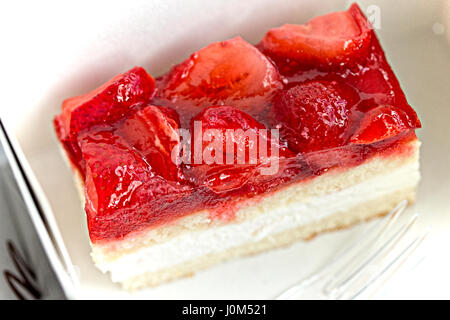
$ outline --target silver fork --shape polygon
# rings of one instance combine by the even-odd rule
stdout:
[[[419,218],[418,214],[413,214],[408,218],[398,221],[407,204],[406,200],[400,203],[385,217],[372,226],[362,239],[360,238],[338,252],[331,260],[317,271],[280,294],[276,299],[298,299],[302,298],[337,299],[354,299],[359,297],[370,288],[371,288],[383,277],[388,278],[403,265],[423,242],[430,232],[429,228],[418,234],[411,231]]]

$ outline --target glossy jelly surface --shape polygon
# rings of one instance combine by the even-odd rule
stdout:
[[[121,239],[131,233],[152,226],[159,226],[200,210],[209,209],[214,219],[233,219],[234,213],[248,199],[254,200],[296,182],[309,180],[330,170],[344,169],[358,165],[375,156],[392,156],[408,152],[408,142],[416,138],[414,129],[421,127],[419,119],[408,103],[393,72],[387,62],[378,40],[357,5],[352,5],[348,11],[338,12],[315,18],[305,25],[286,25],[269,31],[258,45],[254,46],[240,38],[214,43],[194,53],[185,61],[175,66],[166,74],[155,80],[139,66],[117,76],[90,93],[64,101],[61,114],[54,121],[57,134],[71,161],[85,180],[87,217],[90,236],[93,242]],[[232,155],[224,144],[220,152],[210,150],[205,138],[211,129],[225,137],[230,129],[244,131],[249,134],[263,132],[257,139],[269,148],[262,157],[250,162],[251,147],[260,157],[263,145],[254,146],[247,136],[235,146]],[[194,162],[195,152],[187,156],[188,161],[175,161],[173,156],[182,154],[182,130],[190,135],[191,148],[199,140],[201,155],[209,154],[215,161]],[[262,174],[261,168],[268,168],[274,159],[277,163],[275,172]],[[201,122],[201,131],[195,131],[195,125]],[[278,129],[279,140],[273,132],[269,129]],[[237,155],[241,150],[243,156],[240,163]]]

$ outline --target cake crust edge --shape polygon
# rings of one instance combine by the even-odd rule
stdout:
[[[152,272],[148,272],[128,279],[122,282],[122,286],[125,290],[132,291],[148,287],[152,287],[181,278],[189,277],[200,271],[232,259],[254,255],[275,249],[285,248],[300,240],[310,241],[320,234],[347,229],[357,224],[365,222],[385,216],[403,200],[407,200],[409,205],[414,203],[416,198],[415,188],[402,189],[388,197],[382,197],[328,217],[315,223],[299,227],[273,235],[266,237],[258,242],[248,243],[238,247],[234,247],[224,251],[208,255],[167,268],[160,271]]]

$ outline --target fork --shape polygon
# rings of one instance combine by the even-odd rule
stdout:
[[[419,215],[415,213],[402,221],[398,221],[407,206],[407,201],[403,200],[390,213],[380,220],[365,233],[363,239],[359,238],[335,254],[331,261],[324,265],[317,271],[288,289],[275,298],[280,300],[305,298],[309,299],[313,298],[324,299],[356,299],[377,283],[382,277],[390,278],[413,254],[424,241],[430,232],[429,227],[418,234],[413,232],[413,227],[417,222]]]

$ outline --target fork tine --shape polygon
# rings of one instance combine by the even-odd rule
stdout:
[[[376,224],[369,229],[365,236],[363,240],[359,239],[355,241],[350,245],[339,251],[335,254],[333,259],[330,263],[334,263],[338,261],[342,261],[342,256],[349,255],[351,251],[362,244],[367,243],[372,243],[372,239],[377,238],[383,235],[389,228],[398,218],[407,206],[407,201],[403,200],[383,218]]]
[[[400,254],[394,258],[382,269],[374,276],[362,287],[357,292],[350,296],[350,299],[355,299],[363,293],[373,284],[381,277],[385,274],[397,264],[399,265],[388,275],[389,279],[396,271],[400,269],[403,264],[415,251],[423,242],[426,239],[430,232],[430,229],[428,229],[417,237],[411,242],[401,250]]]
[[[305,278],[276,297],[276,299],[289,299],[291,298],[319,280],[323,275],[327,273],[339,262],[350,259],[357,255],[376,239],[382,236],[394,223],[406,207],[407,201],[403,199],[392,211],[376,224],[370,228],[363,240],[358,239],[342,249],[338,251],[338,253],[334,255],[330,262],[326,263],[317,271]],[[354,250],[358,250],[355,254],[351,254]]]
[[[369,251],[369,249],[383,237],[394,224],[398,218],[403,212],[407,205],[407,201],[404,200],[397,205],[388,215],[385,219],[375,226],[370,231],[362,240],[357,242],[358,246],[357,251],[356,249],[352,255],[351,251],[344,257],[340,259],[341,265],[340,269],[334,272],[333,276],[331,276],[331,282],[335,282],[345,274],[346,270],[352,270],[358,267],[358,261],[356,258],[360,256]],[[350,263],[353,268],[349,267]],[[332,284],[328,284],[329,287]]]
[[[393,209],[381,220],[368,231],[363,240],[359,239],[355,241],[349,246],[335,254],[333,259],[331,263],[339,261],[343,261],[343,257],[347,256],[349,259],[353,249],[360,247],[360,249],[352,255],[352,257],[359,254],[361,250],[367,246],[372,244],[375,240],[383,236],[395,222],[398,218],[403,212],[407,205],[407,201],[403,200]]]
[[[342,278],[335,278],[324,288],[324,292],[327,294],[337,295],[341,292],[359,276],[373,261],[381,256],[389,253],[401,239],[405,236],[415,223],[417,220],[418,216],[416,213],[409,221],[408,223],[404,225],[399,229],[386,241],[367,259],[358,265],[359,266],[342,280]]]

